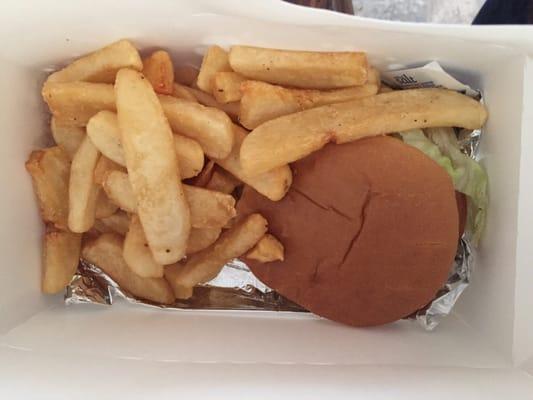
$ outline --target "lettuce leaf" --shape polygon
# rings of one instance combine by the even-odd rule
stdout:
[[[453,128],[432,128],[426,130],[427,136],[419,129],[402,132],[400,134],[404,142],[422,151],[445,169],[451,177],[456,190],[468,196],[468,212],[466,229],[471,235],[473,244],[477,245],[484,229],[488,202],[488,177],[482,166],[475,160],[461,152],[455,133]]]

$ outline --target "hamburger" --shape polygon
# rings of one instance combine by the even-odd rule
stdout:
[[[283,243],[285,250],[284,260],[265,263],[247,259],[252,272],[261,280],[282,295],[320,316],[352,326],[370,326],[384,324],[406,317],[428,304],[446,281],[456,252],[459,230],[459,215],[454,186],[447,172],[422,152],[393,137],[384,136],[365,139],[343,145],[331,145],[293,164],[294,181],[287,195],[280,202],[272,202],[246,186],[238,203],[238,213],[244,215],[257,211],[268,219],[270,232]]]

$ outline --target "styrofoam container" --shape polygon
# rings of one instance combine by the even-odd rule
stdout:
[[[529,27],[483,27],[407,24],[370,20],[293,6],[276,0],[179,1],[103,0],[54,2],[3,0],[0,4],[0,173],[2,188],[0,204],[0,399],[126,398],[250,398],[353,399],[533,399],[533,212],[533,66],[533,30]],[[40,294],[40,242],[42,227],[24,162],[32,149],[47,144],[48,128],[40,91],[45,69],[121,38],[130,38],[141,48],[163,47],[170,50],[176,63],[188,61],[197,64],[208,44],[228,46],[235,43],[294,49],[335,50],[359,49],[367,51],[372,63],[382,69],[436,60],[459,79],[483,90],[490,115],[482,142],[483,161],[490,176],[490,207],[486,234],[480,247],[472,282],[451,316],[431,334],[406,321],[370,329],[350,328],[308,315],[268,312],[163,311],[118,303],[111,307],[63,305],[61,296],[47,297]]]

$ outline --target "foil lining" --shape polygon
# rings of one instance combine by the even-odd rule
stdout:
[[[239,260],[234,260],[224,266],[222,270],[216,278],[205,284],[195,287],[193,298],[186,300],[177,300],[173,305],[164,305],[137,298],[130,293],[124,290],[110,277],[98,267],[82,259],[79,264],[77,271],[66,290],[65,299],[65,304],[81,304],[88,303],[104,305],[112,305],[115,296],[125,299],[131,303],[159,308],[176,309],[238,310],[290,311],[295,312],[307,312],[306,310],[275,292],[258,280],[251,272],[245,263]]]
[[[66,289],[65,304],[83,304],[87,303],[105,305],[111,305],[115,297],[122,298],[132,303],[150,307],[173,309],[236,310],[304,312],[308,311],[280,295],[257,279],[243,261],[236,259],[225,265],[217,277],[211,281],[195,288],[193,297],[188,300],[177,300],[173,305],[161,305],[137,298],[123,289],[98,267],[83,260],[79,263],[78,269],[71,282]],[[461,294],[469,284],[474,261],[474,256],[468,231],[459,240],[456,256],[447,281],[429,304],[412,314],[407,319],[416,321],[420,326],[429,331],[433,330],[445,316],[449,314]],[[479,160],[479,144],[482,134],[481,130],[455,130],[463,153],[474,159]]]

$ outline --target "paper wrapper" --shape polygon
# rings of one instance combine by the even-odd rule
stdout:
[[[250,310],[307,312],[306,310],[275,292],[256,278],[243,261],[234,260],[226,264],[218,276],[210,282],[196,287],[192,298],[188,300],[179,300],[171,305],[160,305],[136,298],[124,290],[98,267],[81,259],[77,272],[66,290],[65,299],[66,304],[75,304],[88,303],[106,305],[111,305],[115,296],[121,297],[132,303],[150,307],[173,309]],[[412,314],[408,319],[414,319],[423,327],[428,330],[434,329],[442,318],[450,313],[458,298],[469,284],[474,259],[467,231],[459,241],[456,256],[446,283],[433,300],[425,307]],[[459,91],[472,97],[481,98],[480,92],[463,84],[445,72],[438,63],[432,62],[421,67],[408,69],[382,72],[382,79],[391,86],[398,89],[425,87],[443,87]],[[478,158],[478,146],[482,132],[461,130],[457,132],[462,151],[474,159]]]

